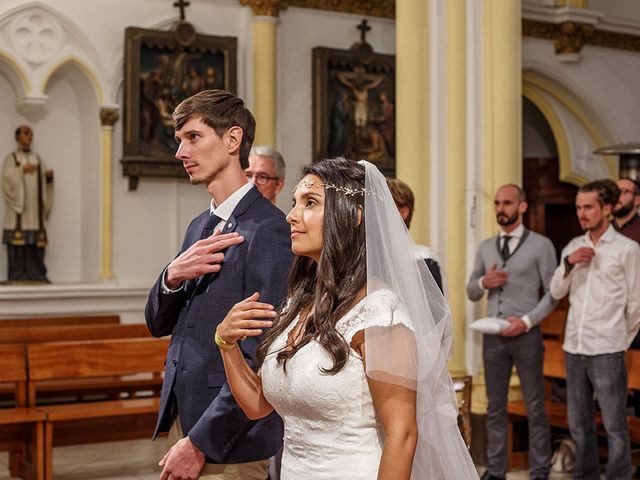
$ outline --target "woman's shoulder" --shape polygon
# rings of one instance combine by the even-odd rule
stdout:
[[[398,296],[392,291],[385,289],[380,289],[373,292],[369,293],[345,314],[336,324],[336,329],[344,336],[350,336],[353,332],[375,326],[391,326],[397,323],[406,323],[401,320],[402,316]]]

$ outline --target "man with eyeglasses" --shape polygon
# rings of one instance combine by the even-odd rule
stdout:
[[[640,184],[636,181],[627,177],[618,180],[617,185],[620,190],[620,195],[617,202],[614,207],[612,213],[614,217],[614,228],[624,235],[640,243],[640,217],[637,210],[640,206]]]
[[[268,146],[255,146],[250,150],[249,161],[249,167],[245,171],[246,178],[254,183],[262,195],[270,201],[274,203],[278,194],[284,186],[286,165],[282,156],[278,151]]]

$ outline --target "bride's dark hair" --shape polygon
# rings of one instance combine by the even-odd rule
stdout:
[[[366,273],[364,205],[364,194],[365,172],[364,167],[356,162],[342,158],[324,160],[306,165],[301,172],[301,178],[309,174],[317,176],[324,184],[361,191],[353,195],[334,188],[325,188],[323,228],[323,247],[318,264],[308,257],[296,256],[289,275],[288,303],[280,313],[273,326],[264,336],[257,350],[258,365],[262,364],[271,344],[303,311],[308,312],[313,304],[314,311],[305,322],[304,334],[293,348],[277,352],[277,360],[285,365],[301,348],[315,339],[333,358],[333,366],[322,371],[329,374],[336,374],[345,366],[351,348],[335,329],[336,322],[347,313],[366,286]]]

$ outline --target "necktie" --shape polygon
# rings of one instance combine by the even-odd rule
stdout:
[[[509,258],[510,254],[509,247],[509,241],[512,237],[508,235],[505,235],[501,238],[503,238],[503,242],[500,254],[504,261],[505,261]]]
[[[202,231],[201,238],[202,239],[212,235],[216,227],[220,221],[220,217],[216,216],[215,214],[211,213],[206,221]]]

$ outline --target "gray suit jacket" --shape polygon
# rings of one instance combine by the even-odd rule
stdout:
[[[554,309],[556,304],[549,292],[549,285],[557,264],[554,246],[548,238],[526,229],[519,244],[506,261],[500,256],[500,247],[497,235],[481,242],[476,256],[474,268],[467,285],[467,295],[473,301],[479,301],[486,291],[479,284],[479,280],[494,264],[508,273],[508,282],[504,286],[488,290],[488,315],[503,318],[512,315],[521,317],[527,315],[534,327]]]

